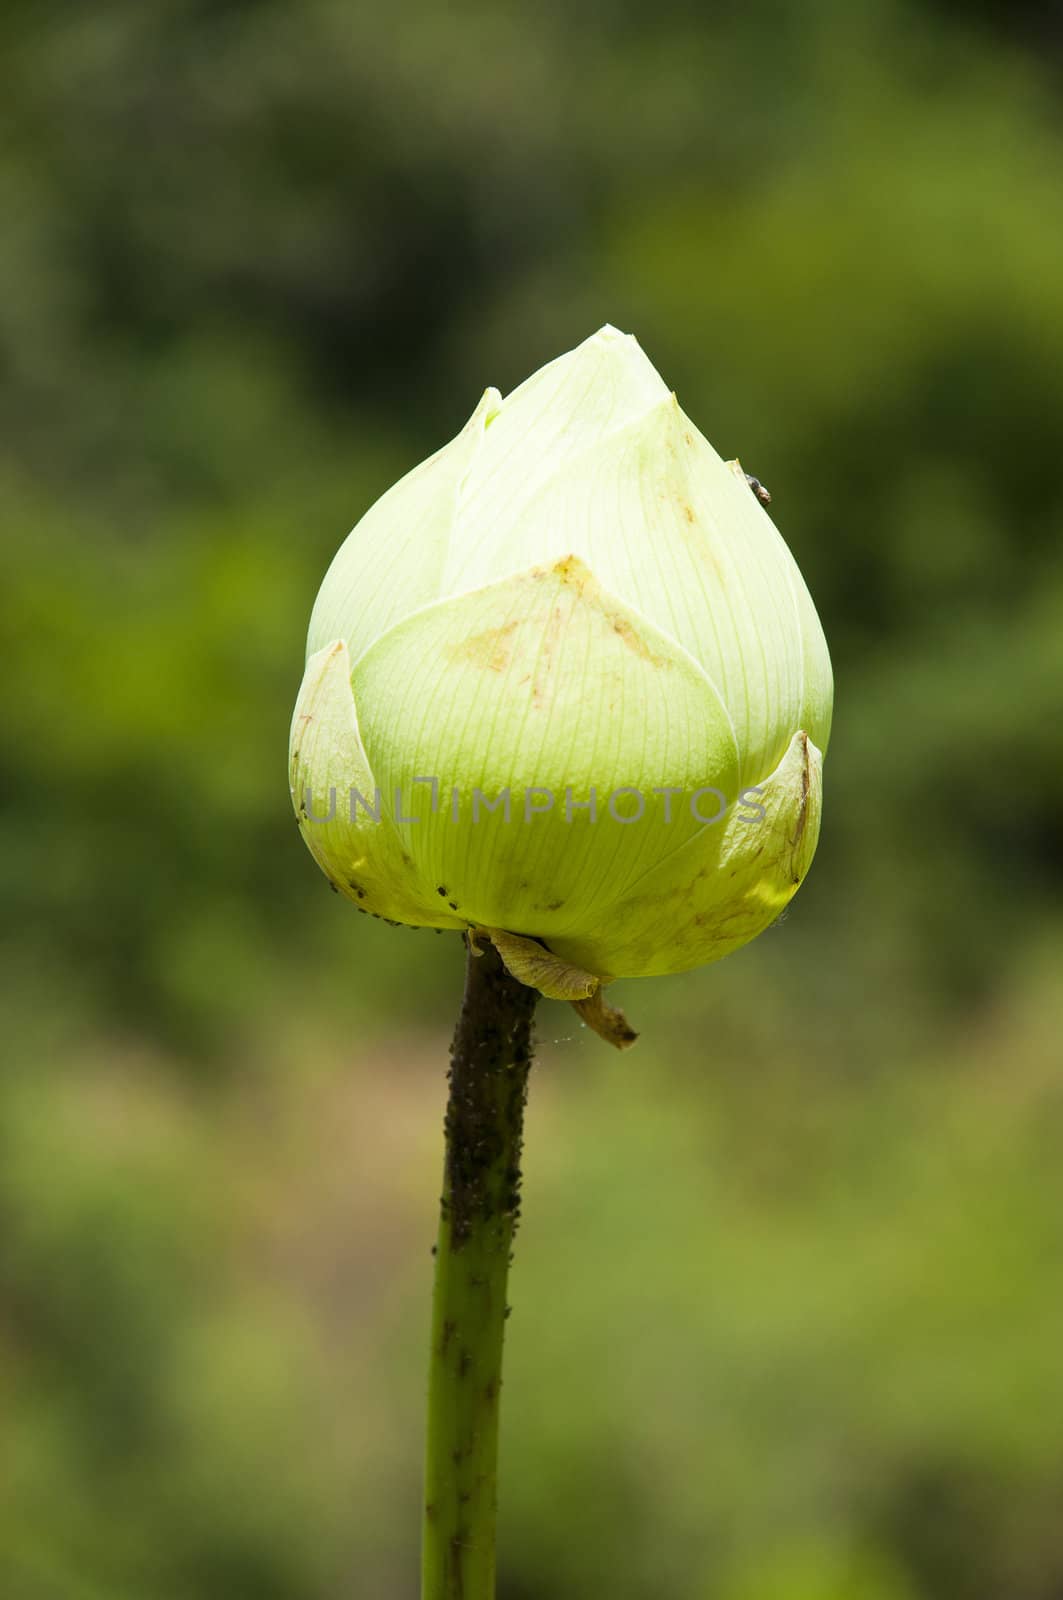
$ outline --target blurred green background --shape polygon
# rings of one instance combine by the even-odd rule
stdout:
[[[310,605],[333,548],[376,495],[461,426],[488,381],[505,389],[607,320],[632,331],[716,446],[761,476],[823,616],[839,684],[819,861],[784,923],[718,968],[619,987],[643,1041],[617,1057],[553,1003],[541,1008],[503,1408],[500,1600],[1059,1600],[1063,1593],[1063,279],[1063,24],[1055,5],[750,0],[716,17],[677,3],[362,7],[337,0],[49,4],[6,6],[0,67],[0,482],[3,692],[0,1019],[0,1595],[12,1600],[402,1600],[416,1593],[423,1383],[446,1051],[461,980],[461,943],[370,923],[330,893],[291,825],[285,751]]]

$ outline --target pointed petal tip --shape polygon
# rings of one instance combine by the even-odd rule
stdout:
[[[601,326],[598,330],[583,341],[583,345],[610,349],[618,355],[625,354],[636,355],[648,363],[648,359],[636,335],[607,322]]]
[[[495,386],[487,386],[483,392],[457,438],[473,441],[473,447],[477,449],[476,440],[482,438],[503,409],[505,401],[501,393]]]
[[[500,391],[494,386],[488,386],[484,391],[469,420],[468,427],[476,423],[486,429],[499,414],[503,408],[504,400]]]

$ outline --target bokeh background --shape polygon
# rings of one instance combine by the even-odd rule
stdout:
[[[784,922],[718,968],[620,987],[643,1041],[618,1057],[553,1004],[542,1005],[503,1407],[500,1600],[1061,1600],[1063,1581],[1063,25],[1056,5],[750,0],[714,14],[681,4],[358,6],[331,0],[6,6],[0,62],[0,490],[3,677],[0,1019],[0,1591],[7,1600],[398,1600],[416,1593],[423,1380],[447,1045],[461,980],[461,942],[372,924],[329,893],[291,825],[286,738],[315,587],[347,528],[392,480],[458,430],[488,381],[505,389],[607,320],[635,333],[706,434],[766,481],[832,642],[838,689],[819,861]]]

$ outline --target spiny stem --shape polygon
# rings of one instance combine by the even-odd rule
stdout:
[[[469,948],[463,1003],[452,1046],[445,1128],[444,1182],[436,1253],[429,1383],[422,1583],[422,1600],[494,1600],[497,1443],[507,1276],[520,1202],[520,1160],[524,1108],[531,1057],[531,1023],[538,992],[513,979],[490,944],[479,955]]]

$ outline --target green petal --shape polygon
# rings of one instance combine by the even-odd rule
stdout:
[[[571,461],[558,466],[530,499],[523,486],[508,503],[491,504],[491,527],[472,532],[465,524],[478,505],[467,485],[461,532],[454,542],[444,578],[445,588],[454,590],[494,581],[535,561],[550,562],[571,551],[587,563],[607,588],[645,615],[702,664],[729,709],[742,755],[742,782],[753,783],[773,771],[798,727],[825,741],[830,715],[823,716],[823,684],[830,685],[830,666],[814,609],[789,550],[741,475],[724,463],[679,407],[673,396],[666,396]],[[491,460],[491,443],[479,459],[469,484],[475,487]],[[806,679],[817,691],[806,698]]]
[[[682,971],[719,959],[752,939],[774,921],[792,898],[811,864],[819,834],[822,788],[822,754],[804,732],[797,732],[777,769],[762,785],[754,801],[765,809],[763,820],[742,820],[753,815],[753,807],[740,803],[729,812],[723,828],[707,828],[675,855],[651,871],[620,900],[607,922],[591,938],[551,938],[550,947],[561,959],[606,977],[644,976]]]
[[[393,824],[383,794],[377,806],[376,783],[361,740],[350,678],[350,657],[345,643],[338,639],[310,657],[297,701],[291,727],[289,776],[293,802],[303,839],[330,882],[364,911],[399,922],[436,926],[460,926],[436,897],[421,893],[414,867]],[[351,804],[352,788],[381,818],[376,822],[361,803]]]
[[[319,591],[310,623],[307,650],[308,657],[335,639],[345,640],[353,662],[386,629],[413,609],[439,597],[460,488],[502,401],[497,390],[488,388],[462,433],[388,490],[361,519],[337,552]]]
[[[677,806],[670,822],[661,820],[667,802],[651,790],[665,786],[688,792],[711,784],[733,799],[738,787],[738,756],[728,716],[708,678],[687,653],[608,592],[582,563],[570,558],[426,608],[393,628],[354,666],[353,681],[368,759],[386,793],[399,788],[415,821],[397,824],[404,847],[447,904],[471,924],[539,937],[596,932],[625,888],[701,829],[686,807]],[[609,796],[620,787],[643,791],[647,809],[639,822],[617,822],[608,809]],[[510,792],[510,821],[502,806],[473,820],[476,789],[491,802]],[[438,809],[432,813],[427,790],[411,788],[415,775],[439,780]],[[630,795],[613,801],[620,816],[639,803]],[[554,804],[539,812],[546,799],[528,792],[549,790]],[[596,789],[597,820],[584,806]]]

